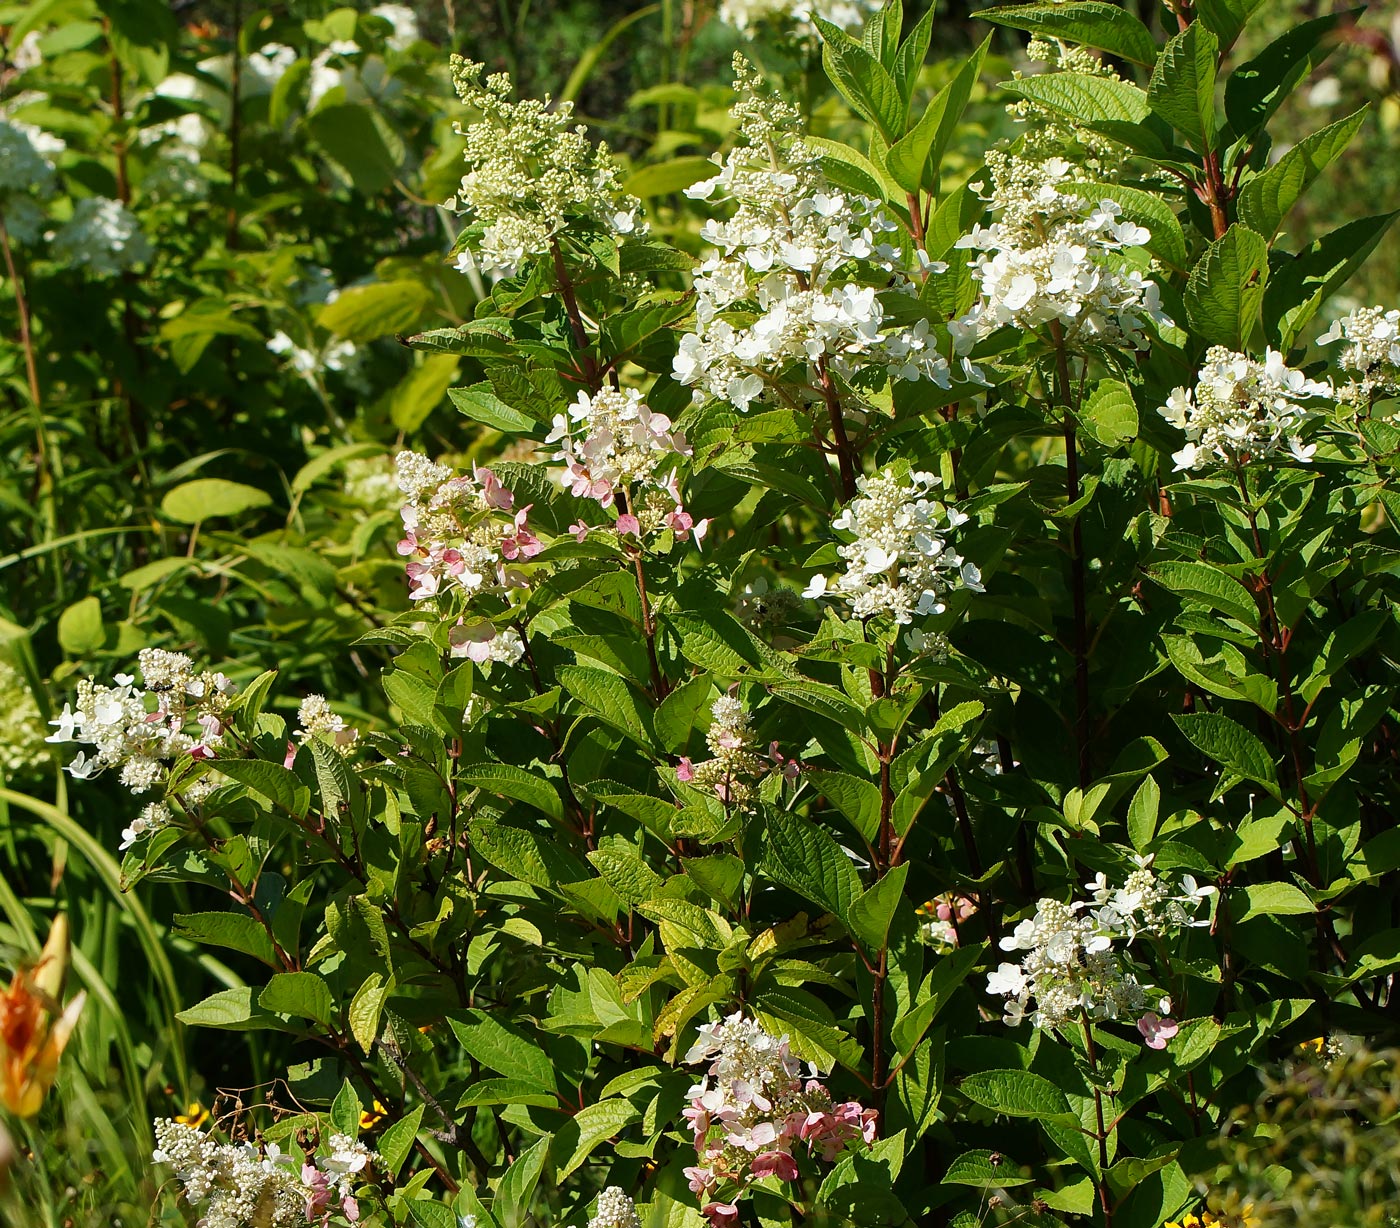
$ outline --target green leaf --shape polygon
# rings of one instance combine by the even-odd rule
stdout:
[[[1226,83],[1224,104],[1227,118],[1237,136],[1250,136],[1262,128],[1295,87],[1330,55],[1336,42],[1328,37],[1343,19],[1355,19],[1363,10],[1354,9],[1348,12],[1339,11],[1293,26],[1250,61],[1235,70]]]
[[[896,909],[901,901],[908,870],[908,863],[902,863],[880,878],[853,901],[848,912],[848,924],[851,931],[866,947],[868,951],[877,954],[886,946],[889,930]]]
[[[1196,0],[1195,5],[1196,14],[1216,36],[1223,51],[1229,49],[1236,41],[1253,13],[1264,4],[1267,0]]]
[[[844,773],[822,770],[809,776],[814,785],[868,842],[874,843],[878,834],[881,804],[879,789],[871,782]]]
[[[371,1054],[379,1034],[384,1005],[393,986],[385,983],[384,977],[378,973],[371,973],[357,991],[348,1008],[347,1016],[351,1033],[367,1055]]]
[[[1267,855],[1282,845],[1292,825],[1291,817],[1285,814],[1256,819],[1244,824],[1235,831],[1228,834],[1232,843],[1225,859],[1225,865],[1227,869]]]
[[[661,748],[672,754],[683,754],[690,748],[701,714],[709,708],[715,690],[708,677],[703,675],[689,680],[669,693],[657,709],[654,718],[654,727]]]
[[[410,1218],[421,1228],[460,1228],[453,1211],[442,1203],[420,1199],[413,1199],[406,1202]]]
[[[331,1021],[334,1007],[330,991],[324,980],[312,972],[296,971],[275,974],[259,995],[258,1002],[263,1009],[274,1013],[299,1016],[324,1025]]]
[[[255,989],[246,985],[219,991],[177,1014],[176,1018],[185,1025],[240,1031],[279,1028],[284,1025],[274,1015],[257,1007],[254,1000]]]
[[[402,279],[347,288],[332,302],[321,308],[318,318],[321,325],[338,336],[356,342],[365,342],[385,336],[409,332],[420,324],[436,303],[433,291],[426,284],[414,280]]]
[[[898,1051],[902,1053],[911,1052],[920,1042],[930,1026],[956,990],[976,966],[985,950],[984,943],[960,947],[939,959],[921,987],[914,1007],[896,1021],[892,1031],[892,1038]]]
[[[823,172],[830,181],[838,186],[878,200],[896,197],[896,185],[871,161],[858,151],[844,143],[817,136],[804,136],[804,144],[821,155]]]
[[[390,418],[397,427],[406,432],[416,431],[441,402],[457,374],[459,364],[456,355],[429,354],[389,393]]]
[[[352,1138],[357,1138],[359,1133],[359,1123],[363,1106],[349,1079],[344,1079],[340,1090],[337,1094],[330,1108],[330,1121],[335,1130]]]
[[[1130,840],[1135,850],[1143,853],[1154,837],[1158,820],[1161,792],[1153,777],[1149,776],[1142,781],[1130,803],[1127,818],[1127,827]]]
[[[651,899],[662,885],[662,879],[632,847],[617,843],[588,852],[587,857],[618,896],[633,908]]]
[[[774,810],[769,814],[767,824],[768,840],[764,868],[769,876],[844,921],[854,900],[862,893],[860,879],[848,854],[818,825],[791,812]]]
[[[930,102],[923,115],[911,131],[893,144],[887,153],[886,164],[893,179],[910,194],[922,190],[937,194],[944,153],[961,119],[980,74],[991,39],[990,34],[963,64],[956,74]]]
[[[1081,411],[1082,420],[1096,440],[1107,448],[1115,449],[1136,438],[1139,423],[1137,408],[1128,385],[1116,380],[1104,379],[1098,382],[1086,400]]]
[[[558,1167],[555,1179],[563,1181],[576,1171],[603,1142],[615,1136],[627,1125],[640,1116],[640,1112],[629,1100],[617,1098],[588,1105],[572,1116],[554,1136],[550,1151]]]
[[[71,656],[80,657],[101,651],[105,643],[105,633],[100,600],[95,596],[88,596],[67,607],[59,617],[57,631],[60,647]]]
[[[1278,783],[1273,759],[1260,739],[1231,718],[1219,713],[1193,713],[1184,715],[1173,715],[1172,719],[1193,745],[1230,775],[1259,783],[1277,797]],[[1222,780],[1222,788],[1229,782]]]
[[[1238,920],[1243,921],[1255,915],[1309,915],[1316,912],[1316,907],[1304,891],[1291,883],[1279,882],[1271,882],[1246,886],[1240,891],[1245,901],[1245,908],[1237,913]]]
[[[1368,108],[1364,107],[1354,113],[1304,138],[1264,173],[1247,181],[1240,192],[1237,203],[1238,214],[1242,222],[1271,240],[1294,205],[1314,179],[1345,149],[1361,126]]]
[[[251,510],[268,506],[273,502],[271,496],[261,489],[223,479],[198,479],[180,485],[167,492],[161,503],[161,511],[165,516],[184,524],[196,524],[212,517],[232,517]]]
[[[887,4],[869,16],[862,32],[861,42],[867,51],[888,68],[893,69],[899,47],[903,15],[902,0],[887,0]]]
[[[1397,211],[1361,219],[1347,224],[1310,244],[1295,256],[1274,269],[1264,301],[1264,319],[1266,330],[1277,339],[1284,352],[1289,349],[1326,300],[1356,272],[1397,217]]]
[[[1248,348],[1248,340],[1255,327],[1269,275],[1267,240],[1241,224],[1230,225],[1225,235],[1210,245],[1190,272],[1184,298],[1189,323],[1204,342],[1238,351]]]
[[[651,710],[638,694],[621,676],[590,666],[564,666],[557,671],[557,680],[564,691],[584,705],[599,719],[624,733],[645,747],[650,747],[654,742]]]
[[[981,19],[1048,37],[1099,49],[1149,68],[1154,64],[1159,49],[1149,30],[1137,17],[1117,5],[1099,0],[1080,0],[1071,4],[1036,4],[988,8],[977,11],[976,16]]]
[[[364,195],[376,195],[390,187],[398,176],[405,154],[403,143],[373,107],[358,103],[346,103],[321,107],[305,121],[308,131],[327,157],[353,186]]]
[[[295,814],[301,811],[309,794],[305,787],[294,773],[281,765],[259,760],[221,760],[217,762],[218,771],[259,794],[284,811]]]
[[[561,884],[575,883],[591,877],[587,870],[561,843],[539,830],[498,822],[477,815],[471,822],[470,831],[473,844],[483,859],[511,878],[547,891],[554,891]]]
[[[229,912],[202,912],[189,914],[178,914],[173,918],[177,935],[207,945],[223,947],[241,952],[271,966],[276,963],[272,942],[265,929],[248,914]]]
[[[886,68],[862,47],[837,27],[819,17],[812,19],[823,37],[822,58],[827,75],[855,112],[875,127],[886,142],[894,143],[904,134],[906,107],[900,91]]]
[[[472,1009],[448,1015],[448,1021],[464,1050],[484,1066],[506,1077],[528,1083],[537,1088],[554,1091],[557,1085],[552,1061],[536,1040],[501,1019],[498,1014]]]
[[[1202,602],[1253,629],[1259,626],[1260,612],[1249,591],[1242,583],[1207,562],[1188,560],[1158,564],[1147,573],[1151,579],[1170,591],[1190,600]]]
[[[1038,1119],[1058,1117],[1069,1113],[1069,1105],[1063,1093],[1048,1079],[1026,1070],[1006,1069],[976,1072],[965,1077],[958,1086],[963,1095],[974,1102],[1009,1117]]]
[[[499,1222],[508,1225],[525,1223],[531,1201],[550,1151],[551,1137],[547,1135],[517,1156],[502,1178],[492,1201],[492,1208]]]
[[[1151,112],[1145,92],[1133,85],[1114,79],[1086,74],[1054,72],[1003,83],[1003,88],[1083,123],[1118,122],[1133,125],[1141,123]]]
[[[1203,152],[1212,149],[1217,131],[1215,93],[1219,46],[1217,39],[1202,22],[1193,22],[1168,42],[1157,61],[1151,76],[1147,97],[1151,110],[1191,140],[1197,149]]]
[[[505,763],[485,762],[462,768],[458,774],[459,782],[497,796],[522,802],[558,821],[564,821],[564,808],[562,800],[548,778]]]
[[[409,1111],[406,1115],[383,1130],[376,1144],[376,1150],[391,1178],[397,1179],[399,1173],[413,1149],[424,1112],[426,1106],[420,1105]]]
[[[674,350],[674,344],[666,339],[676,337],[674,325],[690,316],[694,309],[693,295],[687,293],[652,299],[631,310],[611,315],[603,322],[600,332],[600,348],[615,361],[645,351],[655,356],[658,346],[664,358],[665,369],[670,370],[670,357]]]
[[[954,1160],[942,1178],[944,1184],[968,1185],[976,1188],[989,1189],[1008,1188],[1030,1183],[1034,1178],[1021,1175],[1018,1166],[1008,1161],[998,1153],[987,1150],[974,1150],[963,1153]]]

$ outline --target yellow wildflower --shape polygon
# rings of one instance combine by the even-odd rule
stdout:
[[[197,1130],[202,1128],[209,1122],[210,1114],[198,1100],[188,1103],[184,1114],[178,1115],[173,1119],[178,1123]]]
[[[35,1116],[56,1077],[59,1060],[75,1026],[86,996],[80,992],[64,1009],[60,1003],[69,960],[69,937],[67,919],[62,913],[55,920],[36,966],[16,972],[9,989],[0,994],[0,1104],[19,1117]]]
[[[363,1110],[360,1117],[359,1125],[360,1131],[367,1131],[376,1126],[383,1118],[387,1112],[386,1107],[376,1098],[371,1109]]]

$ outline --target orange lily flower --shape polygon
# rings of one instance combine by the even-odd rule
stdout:
[[[54,921],[37,965],[16,973],[9,988],[0,994],[0,1104],[19,1117],[35,1116],[56,1077],[59,1060],[75,1026],[86,997],[81,992],[64,1009],[60,1003],[69,960],[69,938],[67,918],[60,914]]]

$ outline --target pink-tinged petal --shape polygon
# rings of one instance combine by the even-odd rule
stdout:
[[[738,1223],[739,1215],[737,1205],[730,1203],[711,1203],[702,1208],[702,1212],[709,1221],[711,1228],[734,1228]]]
[[[297,753],[297,745],[292,741],[287,741],[286,750],[284,757],[284,768],[288,769],[292,769]]]
[[[567,531],[573,535],[578,542],[584,541],[590,529],[589,526],[580,521],[569,526]]]
[[[687,757],[682,757],[677,767],[677,779],[683,782],[689,782],[693,780],[694,776],[694,771],[692,761]]]
[[[640,535],[640,525],[636,516],[630,513],[619,514],[616,524],[616,531],[621,535]]]
[[[1178,1022],[1170,1018],[1161,1018],[1154,1012],[1148,1010],[1137,1022],[1137,1026],[1148,1048],[1156,1050],[1164,1050],[1169,1040],[1180,1032]]]
[[[697,1166],[685,1167],[683,1171],[687,1179],[690,1190],[697,1195],[703,1194],[714,1181],[714,1174],[709,1168]]]
[[[774,1176],[783,1181],[795,1181],[799,1174],[797,1164],[791,1155],[782,1151],[772,1151],[756,1157],[751,1164],[751,1171],[755,1177]]]

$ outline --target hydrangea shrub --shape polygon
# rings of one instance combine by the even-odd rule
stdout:
[[[1396,318],[1384,307],[1347,314],[1309,351],[1315,318],[1395,217],[1388,212],[1295,247],[1283,235],[1290,207],[1358,128],[1344,121],[1270,159],[1269,121],[1289,89],[1326,55],[1340,15],[1307,22],[1241,65],[1230,56],[1251,7],[1229,0],[1180,11],[1165,46],[1127,10],[1087,1],[983,11],[1058,44],[1054,71],[1006,84],[1033,132],[954,188],[939,168],[985,61],[985,43],[930,101],[918,86],[933,14],[908,23],[894,0],[853,34],[811,12],[832,82],[866,129],[855,144],[817,137],[748,63],[736,63],[735,140],[708,177],[648,218],[566,109],[512,100],[509,81],[465,60],[453,65],[470,120],[457,266],[492,281],[471,322],[411,338],[471,375],[452,400],[476,429],[499,432],[501,460],[465,470],[412,450],[396,458],[408,610],[361,641],[393,650],[382,680],[393,723],[362,728],[328,696],[303,697],[294,729],[270,710],[271,672],[237,689],[211,664],[148,652],[135,675],[84,684],[53,738],[82,743],[72,774],[116,770],[134,795],[125,878],[183,883],[205,906],[180,918],[185,935],[264,966],[263,977],[188,1006],[191,1027],[282,1032],[303,1058],[294,1104],[218,1115],[226,1142],[189,1123],[160,1122],[156,1157],[216,1228],[340,1221],[495,1228],[534,1222],[640,1225],[1089,1223],[1147,1228],[1204,1214],[1247,1222],[1270,1177],[1213,1142],[1257,1091],[1256,1070],[1319,1032],[1376,1033],[1390,1008],[1395,967],[1394,666]],[[673,240],[673,209],[704,209],[699,255]]]

